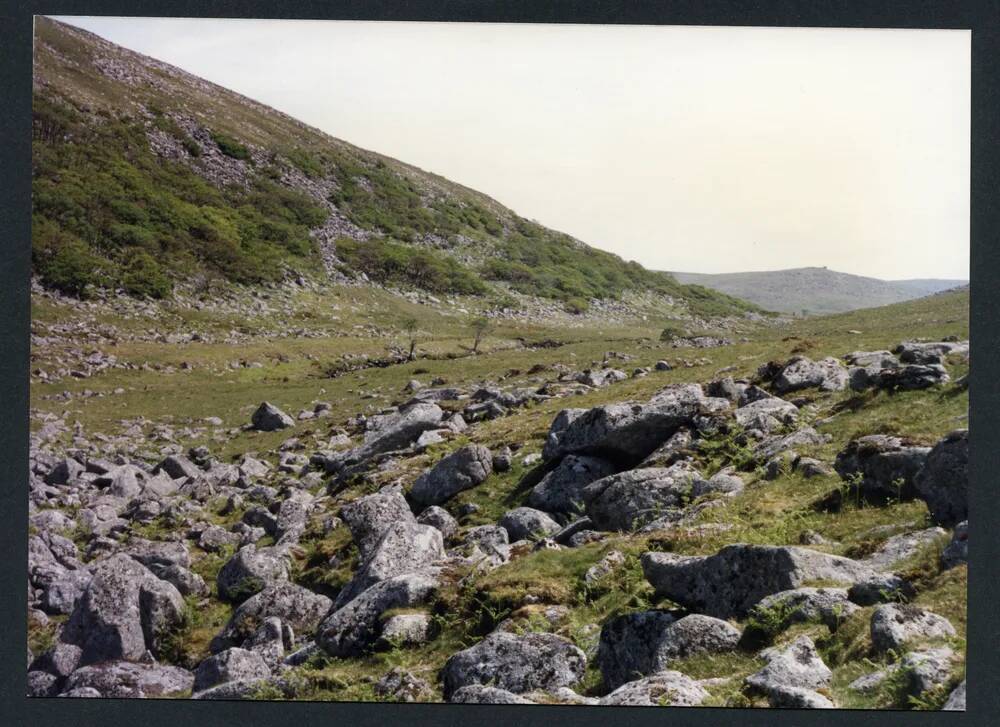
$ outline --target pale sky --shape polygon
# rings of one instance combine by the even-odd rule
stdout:
[[[883,278],[969,278],[970,33],[966,31],[547,25],[63,17],[112,41],[167,62],[263,102],[353,144],[386,154],[489,194],[518,213],[654,269],[700,272],[729,272],[815,266]]]

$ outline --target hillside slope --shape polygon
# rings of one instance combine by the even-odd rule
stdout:
[[[134,295],[165,297],[177,282],[212,278],[251,285],[325,271],[336,280],[365,280],[440,293],[496,296],[504,300],[517,293],[563,301],[570,310],[584,310],[591,299],[615,299],[627,291],[651,291],[697,315],[739,314],[757,307],[704,288],[680,285],[667,274],[654,272],[525,219],[486,196],[438,176],[331,137],[270,108],[173,67],[115,45],[85,31],[43,17],[36,21],[34,93],[33,263],[45,284],[81,296],[94,286],[120,287]]]
[[[673,276],[681,283],[701,285],[754,303],[766,309],[788,313],[827,314],[880,306],[913,299],[962,285],[968,281],[929,279],[888,281],[834,271],[819,267],[807,267],[787,270],[712,274],[672,272]]]

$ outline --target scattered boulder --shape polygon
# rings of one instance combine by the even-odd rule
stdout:
[[[433,594],[439,584],[432,575],[417,573],[408,573],[377,582],[345,605],[331,613],[320,625],[317,636],[317,643],[328,655],[341,657],[358,655],[372,646],[380,635],[380,619],[383,613],[393,608],[408,608],[424,602]]]
[[[804,356],[797,356],[788,360],[773,381],[774,390],[778,393],[782,394],[807,388],[818,388],[824,391],[837,391],[842,390],[847,386],[848,377],[846,368],[835,358],[828,357],[818,361],[814,361]]]
[[[439,530],[445,539],[449,538],[457,532],[459,526],[457,520],[446,510],[438,506],[430,506],[421,512],[417,518],[417,522],[424,525],[429,525]]]
[[[397,523],[415,523],[416,521],[399,487],[386,487],[378,492],[360,498],[344,506],[340,512],[340,517],[347,525],[357,546],[362,560],[369,557],[390,526]]]
[[[947,619],[915,606],[907,604],[887,604],[877,608],[871,618],[871,639],[876,650],[881,651],[894,650],[898,652],[904,643],[917,639],[943,638],[956,635],[955,629]]]
[[[832,672],[821,659],[812,640],[806,636],[800,636],[784,649],[771,648],[761,653],[767,661],[767,665],[757,672],[747,677],[745,683],[751,690],[767,695],[779,706],[787,703],[790,697],[795,700],[808,699],[807,695],[788,693],[789,688],[811,690],[827,687],[832,680]]]
[[[701,704],[710,694],[695,681],[680,672],[669,670],[664,670],[650,676],[623,684],[609,694],[599,700],[601,706],[696,706]]]
[[[889,501],[911,499],[915,496],[914,479],[926,459],[931,448],[908,444],[898,437],[881,434],[875,434],[853,439],[837,456],[834,466],[838,474],[847,481],[856,480],[862,496],[868,500]]]
[[[669,553],[647,552],[641,558],[644,574],[660,596],[665,596],[691,610],[720,618],[745,615],[754,605],[768,595],[799,588],[808,581],[823,580],[852,583],[873,574],[871,569],[857,561],[800,547],[734,544],[725,547],[714,556],[682,556]]]
[[[956,525],[951,540],[941,553],[941,561],[942,567],[946,569],[954,567],[962,563],[967,563],[968,559],[968,521],[963,521]]]
[[[493,457],[489,449],[483,445],[473,444],[461,448],[442,459],[431,469],[423,474],[415,481],[410,493],[410,498],[423,505],[440,505],[464,490],[472,488],[483,482],[492,473]]]
[[[508,532],[508,537],[510,542],[527,539],[535,539],[552,535],[561,530],[561,526],[546,513],[530,507],[520,507],[507,512],[497,523]]]
[[[535,704],[532,701],[506,690],[491,686],[485,686],[481,684],[470,684],[457,689],[448,700],[452,703],[477,704]]]
[[[263,622],[270,617],[276,617],[300,635],[312,633],[329,611],[332,604],[330,599],[290,582],[280,582],[267,587],[238,606],[221,632],[212,640],[211,651],[217,653],[233,646],[242,646],[245,640],[253,635]]]
[[[339,593],[334,604],[335,609],[343,606],[376,583],[402,574],[425,570],[436,561],[444,557],[443,538],[440,531],[429,525],[423,525],[412,522],[399,522],[389,526],[382,538],[369,555],[362,563],[352,579]]]
[[[410,703],[420,701],[430,701],[433,697],[433,692],[430,683],[396,666],[374,684],[374,690],[377,695],[387,700]]]
[[[793,404],[777,397],[769,397],[752,402],[735,410],[734,414],[737,424],[746,429],[754,429],[767,433],[777,431],[783,427],[795,424],[798,419],[799,413],[798,408]]]
[[[859,607],[850,601],[847,589],[837,588],[824,588],[803,587],[776,593],[762,599],[750,609],[748,616],[748,631],[765,631],[761,635],[767,637],[780,633],[795,623],[814,622],[824,623],[832,632],[836,630],[843,621],[859,610]]]
[[[379,640],[380,645],[392,647],[425,643],[428,639],[431,622],[430,616],[424,613],[414,613],[410,614],[399,614],[391,617],[384,622]]]
[[[614,473],[616,467],[610,462],[598,457],[567,455],[533,488],[529,498],[529,503],[532,507],[549,512],[560,513],[572,513],[583,506],[583,489],[591,483]]]
[[[916,475],[914,483],[917,494],[927,502],[932,517],[935,523],[946,526],[952,526],[968,518],[968,458],[969,452],[968,429],[953,431],[936,444],[927,456],[923,467]]]
[[[583,413],[564,416],[562,412],[553,423],[543,453],[545,460],[551,460],[569,454],[582,454],[604,457],[626,466],[636,464],[651,453],[682,426],[691,426],[696,416],[720,414],[729,408],[729,402],[724,399],[707,398],[698,384],[681,384],[667,387],[645,403],[626,402],[595,407]]]
[[[194,675],[186,670],[174,666],[118,661],[106,661],[77,669],[69,677],[65,686],[65,692],[82,692],[86,690],[94,690],[102,698],[159,698],[183,696],[191,691],[194,681]],[[83,696],[94,696],[89,691]]]
[[[193,691],[198,692],[225,682],[240,681],[248,681],[266,678],[271,675],[271,670],[258,653],[237,647],[233,647],[209,657],[200,663],[195,672]]]
[[[520,695],[535,690],[550,690],[575,684],[582,678],[586,665],[586,657],[582,651],[561,637],[544,633],[531,633],[521,636],[499,631],[491,634],[474,646],[452,655],[445,664],[442,675],[445,698],[450,700],[453,694],[463,687],[475,684],[493,686]]]
[[[693,488],[700,475],[685,463],[679,463],[669,468],[651,468],[630,470],[594,481],[582,490],[587,515],[598,529],[616,531],[633,531],[656,519],[669,515],[671,511],[679,513],[693,498]]]
[[[932,527],[920,531],[905,533],[891,537],[863,561],[875,569],[884,571],[889,570],[913,556],[923,548],[943,538],[947,535],[946,531],[939,527]]]
[[[966,682],[964,679],[952,692],[948,699],[942,707],[943,711],[966,711]]]
[[[666,668],[671,660],[701,653],[722,653],[732,651],[740,640],[740,631],[726,621],[697,614],[688,615],[678,620],[668,613],[661,611],[646,611],[619,616],[607,622],[602,629],[596,658],[606,686],[613,689],[638,677],[656,673]]]
[[[253,413],[251,421],[253,428],[260,431],[275,431],[295,426],[294,419],[276,406],[266,401],[261,403],[257,410]]]
[[[82,650],[80,663],[84,665],[113,660],[138,660],[148,651],[157,653],[163,637],[181,622],[184,609],[183,597],[174,586],[160,579],[135,560],[124,554],[115,554],[96,564],[93,569],[93,578],[71,614],[60,636],[62,642],[78,646]]]
[[[268,586],[288,580],[289,563],[283,553],[272,548],[257,549],[253,544],[243,547],[226,562],[218,572],[216,582],[218,593],[221,598],[235,603],[239,603],[262,591]]]

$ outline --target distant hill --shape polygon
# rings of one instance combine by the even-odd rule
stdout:
[[[746,300],[769,310],[792,313],[827,314],[880,306],[910,300],[967,284],[966,280],[928,279],[899,280],[889,281],[839,272],[820,267],[807,267],[788,270],[711,274],[675,272],[671,273],[680,283],[699,285]]]

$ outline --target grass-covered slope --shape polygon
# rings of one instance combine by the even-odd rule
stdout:
[[[573,310],[586,309],[589,299],[619,298],[625,291],[650,291],[670,297],[698,316],[740,314],[758,307],[702,287],[680,285],[668,274],[654,272],[522,218],[486,196],[413,167],[340,141],[274,110],[170,66],[102,40],[93,34],[41,17],[36,22],[33,146],[34,157],[33,266],[45,284],[81,296],[92,286],[121,287],[131,294],[164,297],[175,281],[214,277],[243,284],[279,280],[289,271],[307,275],[325,268],[352,276],[362,273],[376,282],[443,293],[478,294],[508,290],[563,301]]]

